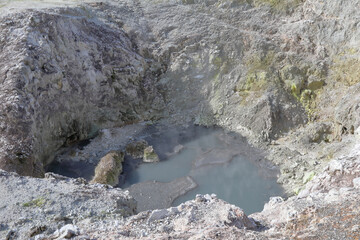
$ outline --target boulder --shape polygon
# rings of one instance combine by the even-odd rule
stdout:
[[[150,163],[154,162],[158,162],[160,161],[159,157],[155,151],[152,146],[149,146],[145,148],[143,154],[143,162],[150,162]]]
[[[141,141],[137,141],[129,143],[126,147],[126,154],[127,154],[136,159],[140,159],[144,157],[144,150],[149,146],[147,142],[144,140],[139,140]]]
[[[70,224],[68,224],[64,226],[59,230],[57,230],[54,234],[55,239],[69,239],[74,237],[80,234],[80,231],[78,227],[74,225]]]
[[[91,181],[91,183],[97,183],[106,184],[114,186],[118,184],[119,182],[119,175],[121,174],[122,170],[122,163],[124,160],[124,153],[122,152],[118,152],[112,151],[105,155],[100,161],[95,169],[95,175]]]

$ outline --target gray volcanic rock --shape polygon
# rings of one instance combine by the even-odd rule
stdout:
[[[1,17],[0,36],[1,41],[0,66],[0,75],[4,76],[1,86],[0,104],[1,120],[1,136],[0,168],[26,175],[43,176],[43,166],[52,161],[54,151],[63,145],[92,137],[100,128],[129,123],[142,119],[146,119],[156,116],[155,112],[149,112],[151,105],[161,108],[162,99],[155,87],[156,76],[161,69],[157,63],[138,54],[136,44],[121,28],[104,24],[85,9],[73,8],[41,11],[35,10],[16,12]]]
[[[128,193],[116,188],[109,188],[109,186],[99,184],[93,185],[86,184],[83,180],[63,177],[52,174],[48,174],[48,178],[42,179],[23,177],[16,174],[9,173],[0,170],[0,187],[1,197],[0,204],[1,226],[5,226],[0,231],[0,238],[5,240],[5,235],[12,230],[16,231],[17,239],[29,239],[30,233],[34,234],[34,227],[47,226],[41,228],[48,234],[69,223],[74,223],[80,220],[93,217],[99,219],[112,215],[120,217],[134,214],[136,211],[136,202]]]
[[[214,239],[214,237],[218,239],[230,239],[239,236],[248,237],[253,240],[257,234],[252,231],[247,231],[244,229],[256,229],[256,225],[253,220],[249,219],[241,209],[216,198],[216,196],[204,195],[206,196],[198,195],[194,200],[184,203],[179,206],[166,209],[143,212],[129,218],[122,222],[109,221],[104,229],[99,229],[98,223],[94,223],[90,226],[81,222],[78,224],[89,237],[97,239],[137,239],[141,238],[150,239],[161,239],[165,237],[185,239],[197,239],[205,238]]]
[[[280,197],[273,197],[266,203],[262,212],[252,214],[248,217],[238,208],[222,201],[213,196],[197,196],[196,199],[171,208],[151,211],[144,211],[121,222],[109,220],[106,225],[96,222],[90,224],[81,221],[78,226],[88,235],[96,239],[103,239],[107,238],[114,239],[136,239],[140,237],[148,239],[154,239],[168,237],[186,239],[302,239],[355,239],[359,237],[359,232],[360,218],[359,220],[360,188],[355,183],[359,177],[359,146],[357,146],[349,156],[344,156],[329,163],[328,167],[322,175],[315,176],[313,181],[307,182],[307,188],[298,195],[285,200]]]

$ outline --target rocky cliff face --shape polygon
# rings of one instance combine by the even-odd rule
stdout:
[[[357,185],[357,159],[357,144],[360,124],[358,91],[359,85],[359,22],[358,1],[324,1],[296,0],[288,1],[246,0],[119,1],[60,1],[52,0],[45,3],[33,2],[7,2],[0,6],[0,168],[24,175],[43,176],[45,165],[52,161],[55,151],[65,145],[94,136],[98,130],[106,127],[119,126],[143,120],[160,120],[168,124],[188,124],[217,125],[241,133],[253,144],[268,151],[268,159],[279,165],[282,173],[279,180],[286,188],[288,193],[300,195],[279,204],[274,199],[260,215],[254,215],[255,221],[271,230],[259,227],[257,232],[240,231],[234,224],[219,227],[219,233],[230,233],[236,236],[286,238],[326,238],[320,232],[330,229],[323,224],[331,222],[320,218],[335,219],[341,218],[342,213],[325,211],[345,202],[353,213],[347,212],[345,222],[352,227],[350,232],[335,231],[329,238],[351,238],[358,233],[356,219]],[[290,217],[281,219],[273,213],[286,210]],[[186,230],[168,228],[180,235]],[[139,236],[139,232],[129,233],[130,237]],[[287,211],[292,205],[297,214]],[[332,229],[349,228],[342,224]],[[208,237],[216,237],[215,232],[208,232]],[[314,223],[308,224],[310,218],[318,219]],[[158,236],[164,236],[168,230],[161,231]],[[349,196],[331,198],[335,195]],[[327,196],[329,201],[321,202]],[[297,234],[303,228],[303,235]],[[170,224],[176,220],[169,218]]]
[[[120,27],[107,25],[98,21],[85,8],[47,10],[33,10],[14,13],[4,16],[1,20],[1,75],[4,76],[1,87],[1,106],[2,118],[1,143],[1,168],[27,175],[38,176],[43,175],[43,166],[51,161],[55,150],[61,146],[94,136],[97,130],[106,126],[122,125],[145,119],[150,119],[156,116],[156,110],[162,109],[163,101],[155,86],[156,76],[162,72],[161,66],[152,59],[147,59],[139,54],[135,43]]]

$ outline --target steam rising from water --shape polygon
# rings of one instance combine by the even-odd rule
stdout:
[[[194,199],[196,194],[216,193],[220,199],[221,198],[244,209],[247,214],[262,210],[264,203],[268,201],[270,196],[276,196],[283,195],[282,189],[276,182],[276,175],[277,171],[264,161],[262,153],[249,145],[245,139],[235,134],[227,133],[220,129],[216,128],[193,127],[186,129],[168,129],[157,131],[151,133],[154,129],[144,138],[151,143],[159,154],[162,160],[160,163],[146,164],[142,164],[137,168],[126,175],[125,182],[122,187],[128,187],[132,184],[149,181],[170,182],[177,178],[187,176],[191,176],[198,185],[198,187],[175,200],[173,205],[177,205],[187,200]]]
[[[82,144],[61,149],[53,162],[47,170],[70,177],[82,177],[88,180],[92,179],[95,167],[100,158],[110,151],[115,150],[124,150],[126,144],[132,141],[145,140],[154,147],[160,158],[160,163],[143,163],[139,160],[126,156],[123,166],[123,173],[120,178],[120,188],[129,188],[130,193],[140,199],[136,199],[139,204],[138,209],[148,210],[152,207],[165,208],[170,206],[171,200],[160,199],[166,196],[171,199],[178,197],[172,204],[177,205],[189,199],[194,199],[196,194],[216,193],[221,198],[244,209],[247,214],[262,210],[264,203],[268,201],[270,196],[284,195],[282,189],[276,182],[277,169],[264,160],[264,154],[247,143],[246,139],[235,133],[227,133],[219,128],[208,128],[197,126],[193,126],[186,128],[178,128],[159,125],[146,126],[146,124],[142,123],[113,129],[103,130],[99,136]],[[189,181],[181,181],[185,176],[189,176],[198,184],[196,188],[179,197],[183,192],[180,188],[189,190]],[[152,181],[173,183],[175,179],[177,184],[157,184]],[[137,189],[135,194],[132,190],[131,185]],[[153,184],[143,184],[149,181]],[[154,206],[153,202],[160,203]],[[159,192],[163,193],[160,197]]]

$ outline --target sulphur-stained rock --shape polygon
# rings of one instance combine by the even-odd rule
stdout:
[[[107,154],[102,158],[98,164],[95,169],[95,175],[91,181],[91,183],[97,183],[106,184],[114,186],[118,184],[119,182],[119,176],[122,172],[122,163],[124,160],[124,153],[122,152],[116,152],[114,151]]]
[[[160,161],[159,157],[155,151],[152,146],[149,146],[145,148],[143,152],[143,162],[153,163],[154,162],[158,162]]]
[[[149,146],[147,142],[144,140],[139,140],[141,141],[137,141],[129,143],[126,147],[126,154],[127,154],[136,159],[139,159],[144,157],[144,150]]]

